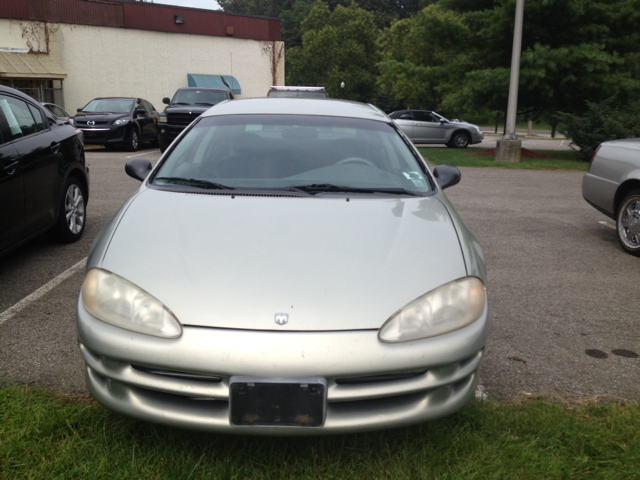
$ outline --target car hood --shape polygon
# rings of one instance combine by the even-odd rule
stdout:
[[[457,234],[448,211],[437,197],[378,198],[241,196],[180,193],[147,189],[132,200],[114,233],[101,263],[102,268],[117,274],[140,287],[165,304],[183,324],[227,328],[300,331],[378,329],[397,310],[419,296],[441,285],[467,275]],[[289,322],[281,327],[274,322],[275,314],[288,313]]]

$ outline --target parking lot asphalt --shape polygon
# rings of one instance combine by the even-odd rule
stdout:
[[[481,370],[481,384],[490,398],[505,399],[527,394],[545,394],[578,397],[602,396],[640,399],[640,384],[637,380],[640,369],[640,334],[636,326],[639,307],[636,285],[640,279],[640,259],[624,254],[617,243],[614,222],[590,207],[581,197],[582,172],[462,168],[462,183],[445,191],[483,247],[487,263],[491,324],[490,335]],[[82,263],[96,234],[139,184],[124,173],[124,164],[133,154],[98,149],[86,152],[92,181],[85,236],[75,245],[57,245],[42,237],[0,259],[0,383],[42,386],[65,392],[85,392],[83,365],[76,342],[75,307],[83,274]],[[134,155],[156,162],[161,153],[151,148]]]

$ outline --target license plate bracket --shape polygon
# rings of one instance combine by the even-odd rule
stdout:
[[[321,377],[285,378],[272,378],[237,376],[231,376],[229,385],[230,413],[230,424],[236,426],[273,426],[310,428],[323,426],[326,413],[327,380]]]

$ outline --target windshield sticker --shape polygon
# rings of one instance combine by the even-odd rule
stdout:
[[[405,177],[406,178],[412,181],[413,185],[417,187],[421,187],[425,185],[424,179],[420,173],[420,172],[410,171],[412,172],[402,172]]]

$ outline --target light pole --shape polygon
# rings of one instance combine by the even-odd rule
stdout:
[[[343,99],[344,97],[344,92],[345,84],[343,80],[340,85],[341,90],[341,94],[340,98]]]
[[[522,36],[523,15],[524,7],[524,0],[516,0],[516,7],[514,27],[514,37],[512,51],[511,71],[509,89],[508,106],[506,124],[506,132],[502,139],[497,142],[496,154],[495,161],[519,162],[521,151],[521,141],[517,139],[515,132],[517,109],[517,103],[520,63]]]

